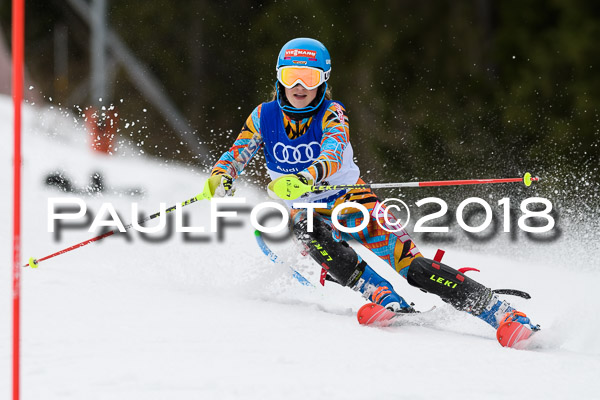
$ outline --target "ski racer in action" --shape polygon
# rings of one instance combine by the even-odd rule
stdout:
[[[457,309],[468,312],[497,329],[503,326],[512,326],[511,333],[517,327],[528,336],[537,329],[524,314],[514,309],[490,289],[441,262],[440,252],[434,260],[423,257],[408,233],[396,226],[387,226],[381,206],[376,216],[377,196],[369,189],[339,190],[299,193],[297,188],[307,185],[334,185],[362,183],[359,167],[353,162],[353,150],[349,140],[349,124],[344,106],[338,101],[333,101],[327,83],[331,73],[331,62],[329,52],[321,42],[307,38],[296,38],[285,44],[279,54],[276,67],[277,77],[275,92],[272,101],[259,104],[247,119],[232,147],[219,158],[204,186],[204,198],[220,197],[231,194],[232,184],[262,146],[271,181],[266,188],[270,197],[283,199],[290,209],[291,226],[295,239],[327,273],[329,278],[360,293],[371,302],[398,313],[411,313],[416,311],[396,291],[349,246],[347,241],[354,239],[369,249],[391,266],[413,286],[437,295]],[[369,211],[370,219],[365,228],[355,233],[343,233],[332,226],[331,216],[333,208],[345,202],[359,203]],[[363,221],[364,216],[358,209],[347,207],[338,216],[338,221],[344,227],[358,227]],[[312,210],[292,208],[293,200],[300,196],[298,203],[324,203],[323,207]],[[502,345],[511,345],[510,339],[498,337]],[[309,229],[309,212],[313,214],[313,228]]]

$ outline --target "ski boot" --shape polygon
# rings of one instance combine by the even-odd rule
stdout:
[[[493,328],[498,329],[500,322],[506,314],[514,310],[507,301],[500,300],[498,296],[492,292],[490,294],[489,300],[487,304],[480,313],[475,315],[478,318],[482,320],[492,326]]]
[[[539,325],[532,324],[529,318],[523,313],[512,308],[506,301],[500,300],[496,294],[493,294],[490,301],[481,314],[476,316],[497,329],[497,338],[499,343],[504,347],[524,348],[524,344],[516,344],[529,338],[532,334],[540,329]]]
[[[353,290],[358,291],[367,299],[371,302],[382,306],[389,310],[399,313],[406,313],[415,312],[412,306],[407,303],[404,299],[395,292],[391,284],[374,271],[366,262],[362,261],[357,268],[363,271],[350,286]]]

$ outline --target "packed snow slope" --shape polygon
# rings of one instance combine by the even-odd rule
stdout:
[[[153,243],[136,232],[111,237],[40,263],[39,269],[22,268],[22,399],[330,399],[479,399],[484,398],[599,399],[600,346],[596,338],[600,327],[597,283],[600,277],[597,255],[572,247],[574,233],[565,232],[559,241],[543,247],[525,241],[506,248],[502,238],[479,250],[446,247],[445,262],[456,267],[471,266],[482,270],[473,277],[494,288],[517,288],[531,292],[532,300],[510,298],[513,305],[529,314],[544,329],[534,337],[533,349],[522,351],[502,348],[496,341],[494,330],[476,318],[456,311],[436,298],[411,287],[382,262],[357,249],[393,283],[399,293],[423,310],[437,304],[437,310],[407,320],[403,326],[385,329],[359,326],[354,314],[365,301],[354,291],[332,284],[307,288],[298,284],[285,266],[273,264],[256,246],[247,210],[214,234],[155,234]],[[206,176],[198,171],[142,156],[134,147],[123,142],[112,157],[91,152],[81,122],[58,111],[26,106],[23,139],[23,264],[29,256],[42,257],[99,234],[83,228],[63,230],[59,242],[47,228],[49,197],[81,198],[95,217],[102,203],[112,203],[126,224],[132,220],[131,203],[135,201],[146,215],[158,211],[161,201],[170,207],[199,193]],[[0,222],[2,268],[0,275],[0,398],[9,398],[11,389],[11,184],[11,104],[9,98],[0,98],[0,116],[6,144],[0,148],[3,171]],[[79,189],[88,186],[91,174],[100,172],[107,188],[102,194],[64,193],[44,184],[48,175],[59,171]],[[271,244],[278,254],[317,283],[319,270],[286,241]],[[201,202],[186,207],[189,225],[209,227],[210,204]],[[268,200],[262,188],[241,184],[235,198],[245,197],[249,206]],[[420,247],[425,256],[432,257],[437,247]],[[129,196],[133,188],[144,195]]]

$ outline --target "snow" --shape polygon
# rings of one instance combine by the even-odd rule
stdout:
[[[434,296],[417,291],[362,248],[357,250],[394,284],[398,292],[424,310],[436,304],[435,311],[407,319],[404,326],[383,329],[359,326],[354,315],[364,300],[350,290],[332,284],[312,289],[297,284],[285,267],[271,263],[257,248],[247,213],[240,213],[240,225],[224,227],[222,238],[206,234],[203,241],[188,242],[178,233],[158,243],[148,243],[135,231],[129,237],[115,236],[42,262],[38,269],[22,268],[22,399],[331,399],[395,398],[400,399],[542,398],[546,399],[599,398],[600,345],[596,339],[600,323],[596,285],[600,276],[596,247],[581,242],[574,248],[574,232],[565,232],[560,241],[543,247],[527,243],[505,245],[500,241],[480,251],[448,246],[444,261],[450,265],[479,267],[476,279],[493,287],[513,287],[531,292],[532,300],[511,299],[512,304],[526,312],[544,329],[534,337],[533,349],[524,351],[502,348],[495,340],[495,331],[481,321],[452,309]],[[80,229],[64,231],[59,243],[47,229],[47,198],[68,196],[44,184],[46,175],[60,169],[79,187],[87,186],[91,174],[99,170],[110,188],[143,187],[144,197],[132,197],[121,194],[79,195],[95,213],[103,202],[111,202],[127,224],[131,219],[131,201],[138,202],[146,214],[156,212],[161,201],[170,206],[194,196],[201,190],[205,175],[188,168],[137,155],[135,147],[124,145],[113,157],[92,153],[80,123],[64,113],[26,105],[23,145],[23,258],[42,257],[99,234]],[[0,275],[0,398],[9,398],[11,390],[11,219],[12,151],[9,141],[0,150],[3,170],[0,224],[2,269]],[[303,272],[312,282],[318,282],[318,269],[287,243],[269,243],[278,254]],[[186,207],[193,226],[208,226],[209,204],[200,202]],[[268,200],[261,188],[242,184],[237,193],[253,204]],[[6,136],[12,131],[11,100],[4,96],[0,100],[0,116]],[[437,247],[422,246],[421,251],[431,257]]]

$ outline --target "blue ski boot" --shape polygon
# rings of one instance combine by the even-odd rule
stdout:
[[[380,305],[392,311],[405,313],[408,312],[414,312],[414,309],[400,296],[395,292],[391,284],[374,271],[366,262],[362,261],[358,268],[365,268],[360,275],[356,278],[356,282],[350,285],[353,290],[358,291],[367,299],[372,302]]]
[[[475,316],[480,319],[484,321],[496,329],[499,327],[499,324],[505,314],[514,310],[506,301],[500,300],[498,296],[490,291],[489,295],[490,297],[488,302],[481,313]]]
[[[540,329],[539,325],[532,324],[525,314],[516,310],[507,302],[499,298],[496,294],[492,292],[488,303],[480,314],[476,315],[478,318],[486,322],[493,327],[497,329],[505,321],[508,314],[515,316],[510,322],[516,322],[526,326],[529,330],[536,331]]]

